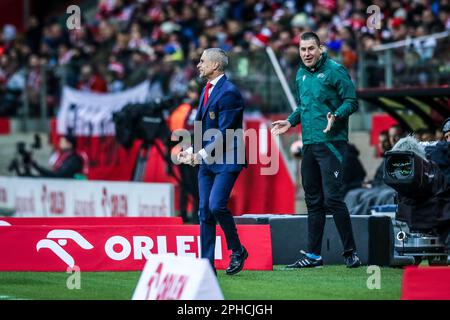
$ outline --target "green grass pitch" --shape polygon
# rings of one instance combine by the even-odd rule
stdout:
[[[380,268],[380,289],[368,289],[367,282],[372,273],[367,273],[367,266],[363,266],[357,269],[348,269],[343,266],[326,266],[322,268],[295,270],[283,270],[283,266],[275,266],[273,271],[245,271],[233,276],[228,276],[222,271],[218,270],[218,281],[225,298],[229,300],[304,300],[308,299],[323,300],[375,300],[379,299],[388,300],[400,300],[401,282],[403,270],[391,268]],[[75,299],[88,300],[130,300],[140,276],[141,272],[80,272],[80,289],[68,289],[66,283],[70,274],[62,272],[0,272],[0,299],[35,299],[44,300],[48,299],[69,300]]]

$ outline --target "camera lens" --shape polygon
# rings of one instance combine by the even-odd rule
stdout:
[[[411,158],[407,155],[396,155],[387,159],[387,173],[391,178],[395,179],[400,180],[411,177],[413,172],[413,168]]]

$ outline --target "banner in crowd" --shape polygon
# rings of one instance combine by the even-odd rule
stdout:
[[[142,103],[147,100],[149,91],[149,82],[146,81],[130,89],[116,93],[95,93],[76,90],[66,86],[63,90],[57,121],[57,133],[62,135],[66,133],[68,128],[75,128],[75,134],[78,136],[106,136],[115,134],[114,125],[112,118],[112,114],[120,110],[129,103]]]
[[[166,183],[114,182],[106,181],[83,181],[68,179],[45,179],[10,177],[0,177],[0,207],[11,208],[15,210],[15,216],[22,217],[33,216],[37,217],[86,216],[111,217],[140,216],[174,216],[174,196],[173,185]]]
[[[198,225],[187,226],[183,225],[127,226],[74,226],[0,226],[0,271],[63,271],[77,267],[82,271],[128,271],[143,270],[146,260],[153,254],[165,254],[199,258],[200,238]],[[249,270],[272,270],[272,253],[270,229],[269,225],[237,225],[240,239],[249,252],[249,257],[246,261],[244,269]],[[227,250],[226,240],[220,227],[217,226],[215,259],[217,269],[226,269],[230,260],[231,251]]]

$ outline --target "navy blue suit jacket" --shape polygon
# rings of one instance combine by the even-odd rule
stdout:
[[[201,166],[205,166],[214,173],[224,172],[222,171],[233,172],[239,171],[246,165],[245,152],[245,148],[243,136],[243,124],[244,102],[240,93],[236,87],[224,76],[217,83],[214,87],[208,99],[206,106],[202,106],[205,93],[205,88],[201,95],[196,121],[202,121],[202,147],[208,155],[207,159],[202,161]],[[217,133],[212,136],[206,131],[210,129],[218,129]],[[194,144],[197,153],[200,148]]]

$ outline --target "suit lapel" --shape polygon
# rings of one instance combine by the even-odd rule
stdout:
[[[203,118],[207,112],[207,110],[212,103],[214,103],[218,96],[220,91],[220,89],[223,84],[226,80],[226,75],[222,76],[215,86],[214,86],[210,96],[209,96],[207,104],[201,108],[202,112],[201,119],[203,119]],[[206,94],[204,91],[201,98],[201,101],[203,101],[203,97],[205,93]]]
[[[201,120],[203,116],[203,112],[205,108],[206,110],[206,106],[204,107],[203,108],[203,103],[205,91],[205,87],[204,87],[201,94],[197,110],[198,110],[197,114],[196,115],[196,121]]]

